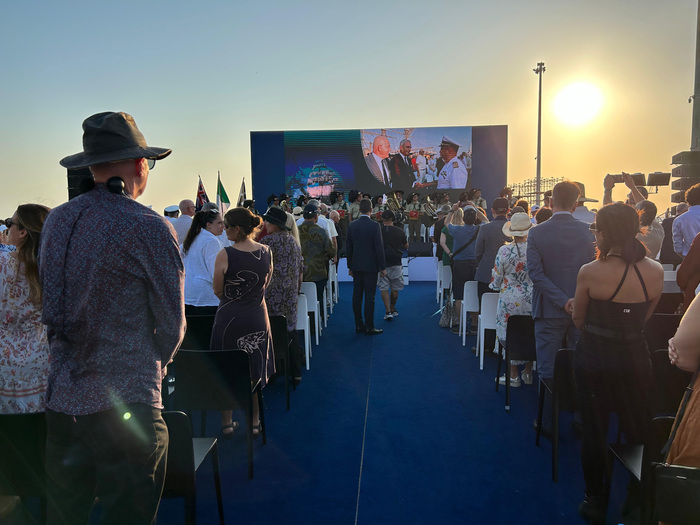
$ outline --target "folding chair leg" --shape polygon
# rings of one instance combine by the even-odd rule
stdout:
[[[187,525],[196,525],[196,494],[191,494],[185,497],[185,521]]]
[[[257,394],[258,398],[259,412],[260,424],[262,428],[261,433],[262,431],[262,445],[266,444],[266,430],[264,408],[264,401],[263,396],[262,389],[258,388]]]
[[[498,356],[497,367],[497,371],[495,385],[495,391],[498,392],[499,390],[499,379],[501,374],[502,356],[500,351],[499,350]]]
[[[220,525],[225,525],[223,502],[221,490],[220,477],[220,471],[218,453],[218,442],[213,447],[211,452],[213,472],[214,478],[217,501],[220,523]]]
[[[253,413],[253,401],[251,397],[248,413],[246,414],[247,418],[247,442],[248,464],[248,475],[249,479],[253,479]]]
[[[537,424],[535,445],[539,446],[540,441],[540,437],[542,425],[543,413],[546,389],[540,381],[539,385],[539,399],[537,420]]]
[[[552,408],[552,426],[553,424],[552,433],[552,478],[555,483],[558,483],[558,471],[559,449],[559,400],[557,392],[553,393]]]

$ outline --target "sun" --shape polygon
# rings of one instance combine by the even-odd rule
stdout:
[[[602,106],[603,100],[602,94],[598,88],[592,84],[583,82],[579,82],[570,84],[561,90],[554,99],[553,106],[554,112],[559,119],[565,123],[574,126],[579,126],[585,124],[593,119],[599,112]]]

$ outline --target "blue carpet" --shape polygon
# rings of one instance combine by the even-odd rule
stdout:
[[[392,322],[383,322],[383,307],[377,293],[376,323],[385,333],[372,337],[355,334],[351,304],[352,284],[340,283],[341,297],[316,348],[314,344],[311,366],[297,390],[292,392],[291,411],[285,411],[284,383],[280,380],[265,389],[268,444],[255,441],[255,480],[247,480],[244,428],[231,440],[220,440],[225,512],[229,523],[335,523],[339,524],[410,523],[455,523],[506,524],[581,523],[576,510],[584,492],[578,443],[570,427],[571,416],[564,414],[561,422],[559,484],[551,482],[551,443],[543,437],[540,447],[535,447],[532,422],[536,415],[537,397],[535,384],[511,390],[511,414],[504,412],[504,390],[494,393],[495,357],[487,355],[484,371],[479,371],[478,360],[471,351],[476,337],[469,337],[464,348],[458,336],[438,327],[434,283],[413,282],[401,292],[397,308],[401,315]],[[201,524],[218,523],[212,478],[208,467],[198,474],[198,517]],[[181,503],[165,500],[161,505],[159,524],[183,523]],[[609,516],[614,517],[622,495],[614,491]],[[210,434],[218,433],[218,418],[211,417]],[[622,473],[616,471],[615,482],[622,487],[627,482]]]
[[[273,383],[264,390],[268,441],[255,440],[255,479],[248,480],[244,427],[230,440],[219,439],[226,523],[353,524],[402,523],[547,524],[583,523],[576,511],[584,491],[579,452],[580,445],[571,429],[572,416],[564,414],[561,421],[559,484],[551,482],[551,442],[543,437],[540,447],[535,447],[532,424],[537,408],[536,385],[511,389],[511,413],[504,412],[504,390],[494,393],[496,358],[487,354],[484,371],[479,370],[478,360],[471,351],[476,337],[469,337],[464,348],[459,337],[439,327],[434,283],[413,282],[401,292],[397,307],[401,315],[392,322],[383,322],[383,307],[377,292],[376,324],[385,332],[373,338],[355,334],[351,305],[352,283],[340,283],[341,297],[317,348],[314,344],[310,371],[305,371],[302,383],[292,395],[290,412],[285,410],[284,381]],[[198,523],[207,525],[219,523],[210,462],[205,463],[198,474]],[[181,500],[162,500],[158,524],[184,524],[184,506]],[[608,521],[614,524],[627,480],[619,465],[613,478],[614,486]],[[208,435],[220,435],[219,414],[211,413],[208,419]],[[197,413],[193,427],[199,428]]]

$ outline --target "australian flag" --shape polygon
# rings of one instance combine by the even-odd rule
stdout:
[[[195,202],[196,210],[197,212],[201,211],[204,204],[210,202],[204,187],[200,175]]]

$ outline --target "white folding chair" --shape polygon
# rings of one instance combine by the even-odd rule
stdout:
[[[330,314],[332,314],[335,301],[335,279],[336,271],[335,266],[332,261],[329,261],[328,278],[326,289],[326,295],[328,303],[330,310]]]
[[[444,298],[444,290],[451,288],[452,282],[452,277],[451,268],[448,266],[443,266],[441,283],[439,293],[439,299],[438,304],[442,305]]]
[[[663,266],[664,271],[672,271],[674,270],[674,266],[673,264],[665,263],[661,265]]]
[[[312,282],[302,282],[301,293],[305,295],[307,299],[307,312],[313,313],[315,322],[315,333],[316,345],[319,346],[319,338],[321,329],[320,314],[320,304],[317,297],[316,285]]]
[[[338,285],[338,277],[337,268],[335,264],[331,261],[329,261],[329,279],[330,291],[329,296],[333,303],[338,303],[339,294]],[[332,312],[332,304],[331,306],[331,314]]]
[[[466,322],[467,312],[479,312],[478,285],[478,281],[466,281],[464,285],[463,299],[461,307],[460,318],[460,333],[462,337],[462,345],[466,347]]]
[[[442,281],[442,276],[443,264],[442,259],[439,259],[437,263],[436,282],[436,302],[440,303],[440,293]]]
[[[302,294],[298,294],[298,308],[296,330],[303,330],[304,334],[304,338],[306,361],[306,369],[309,370],[311,351],[310,320],[308,314],[308,304],[306,296]]]
[[[483,370],[484,354],[484,338],[486,329],[496,329],[496,317],[499,294],[497,293],[486,293],[482,295],[480,313],[478,318],[477,350],[480,360],[480,370]]]

